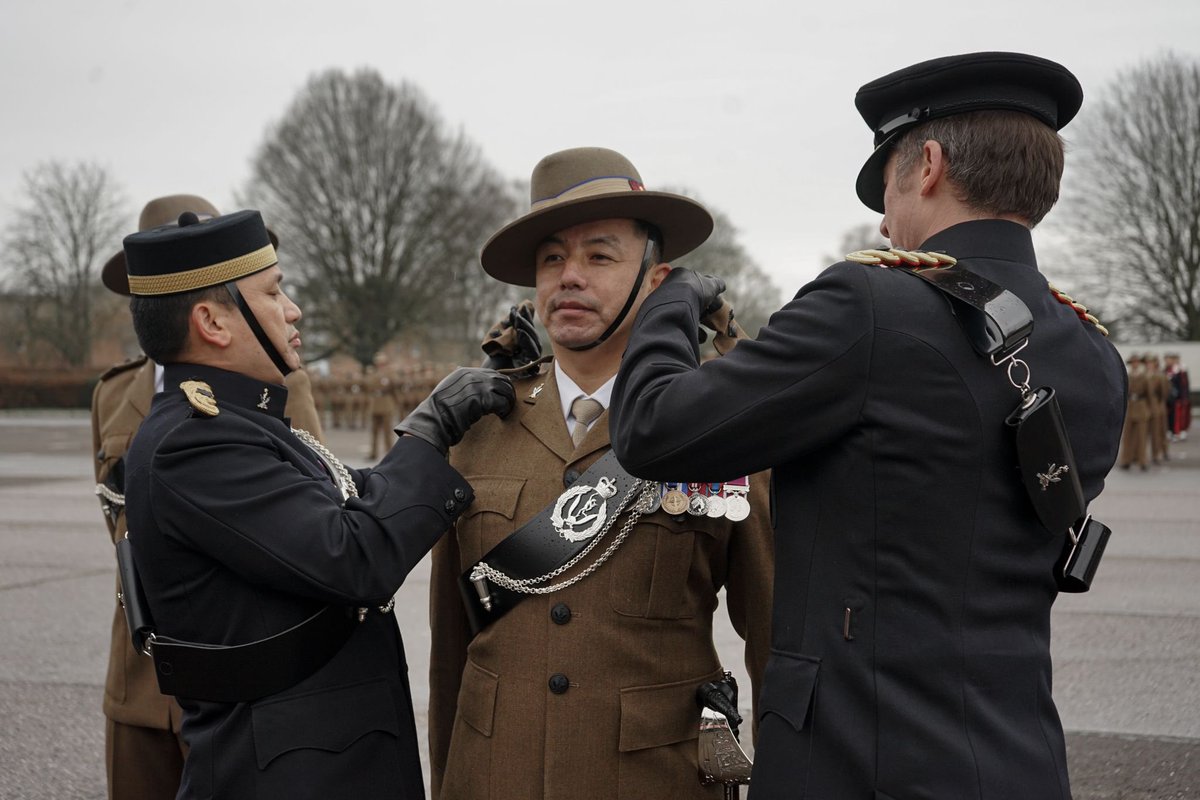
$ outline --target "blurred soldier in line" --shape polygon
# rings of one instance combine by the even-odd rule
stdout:
[[[110,653],[103,705],[106,722],[106,763],[109,797],[115,800],[151,800],[176,797],[186,748],[179,737],[180,708],[173,698],[159,693],[152,660],[133,649],[124,614],[118,602],[114,608]],[[130,443],[150,407],[152,396],[162,389],[163,369],[143,355],[107,370],[94,389],[91,408],[93,448],[97,489],[113,543],[125,535],[124,482],[124,459]],[[209,201],[192,195],[175,195],[153,199],[144,207],[139,220],[139,231],[175,223],[181,213],[190,211],[205,219],[219,214]],[[289,374],[286,384],[289,391],[286,412],[295,427],[305,429],[320,439],[322,432],[311,394],[308,374],[302,369]],[[102,280],[107,288],[121,296],[130,296],[123,249],[109,259],[103,267]]]
[[[1150,390],[1150,381],[1146,370],[1143,356],[1139,354],[1131,354],[1126,360],[1128,371],[1128,406],[1121,441],[1119,461],[1120,468],[1127,470],[1135,463],[1144,471],[1148,469],[1149,429],[1151,415],[1149,394]]]
[[[368,459],[374,460],[382,453],[386,452],[394,439],[393,428],[399,418],[399,404],[397,398],[397,382],[393,373],[388,369],[386,358],[377,358],[373,372],[364,381],[367,396],[369,424],[369,450]]]
[[[480,254],[484,270],[503,283],[536,288],[536,313],[548,329],[554,364],[516,379],[517,406],[507,420],[485,419],[451,452],[451,463],[476,487],[476,502],[434,549],[430,583],[432,639],[429,731],[433,794],[445,800],[575,800],[722,797],[722,787],[700,785],[697,688],[724,675],[711,636],[721,588],[733,626],[744,639],[751,705],[755,705],[769,638],[772,550],[763,473],[726,484],[703,483],[684,469],[643,490],[649,504],[633,511],[619,504],[637,487],[611,456],[606,407],[633,316],[641,302],[671,269],[667,261],[700,246],[713,227],[706,209],[682,196],[645,190],[634,166],[621,154],[603,148],[577,148],[548,155],[532,170],[530,211],[493,235]],[[471,579],[482,561],[501,572]],[[531,582],[532,594],[517,593],[510,579]]]
[[[1171,386],[1168,398],[1168,430],[1172,441],[1186,440],[1191,418],[1190,385],[1187,368],[1181,363],[1179,353],[1169,353],[1165,355],[1166,373]]]
[[[1170,392],[1170,380],[1162,369],[1159,357],[1155,354],[1147,354],[1147,369],[1149,385],[1149,404],[1150,408],[1149,439],[1153,464],[1164,464],[1168,459],[1167,434],[1167,405]]]

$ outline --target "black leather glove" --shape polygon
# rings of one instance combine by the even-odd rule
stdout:
[[[694,294],[698,301],[701,319],[713,313],[720,308],[722,301],[720,296],[726,289],[725,281],[714,276],[701,275],[687,268],[677,267],[672,269],[663,282],[661,286],[674,285],[684,285]]]
[[[541,358],[542,346],[534,321],[534,309],[532,301],[526,300],[510,308],[509,314],[489,330],[481,346],[486,356],[482,366],[493,369],[508,369],[526,367]]]
[[[458,368],[439,383],[434,389],[394,430],[398,435],[406,433],[424,439],[445,455],[449,448],[460,441],[470,426],[490,412],[505,418],[512,409],[516,397],[510,378],[489,369],[479,368]]]
[[[699,705],[721,713],[727,718],[735,738],[739,736],[739,727],[743,719],[737,708],[738,696],[738,688],[735,678],[727,671],[723,680],[710,682],[701,685],[697,690],[696,698]]]

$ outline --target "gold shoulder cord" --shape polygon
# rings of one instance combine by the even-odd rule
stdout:
[[[1068,295],[1060,290],[1053,284],[1048,282],[1048,287],[1051,293],[1057,301],[1071,308],[1082,321],[1094,325],[1106,338],[1109,334],[1108,329],[1093,315],[1088,311],[1087,307],[1076,301]]]
[[[904,265],[919,268],[938,268],[957,264],[957,259],[945,253],[922,251],[907,251],[893,248],[887,250],[873,249],[859,250],[846,255],[846,261],[874,266],[889,267]],[[1108,329],[1083,305],[1048,282],[1049,290],[1057,301],[1071,308],[1082,321],[1092,325],[1105,336],[1109,335]]]

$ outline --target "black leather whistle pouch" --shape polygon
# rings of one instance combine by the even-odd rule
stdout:
[[[1070,593],[1081,593],[1089,590],[1111,532],[1107,526],[1088,516],[1079,526],[1078,536],[1074,528],[1070,532],[1068,540],[1058,563],[1055,568],[1055,579],[1060,591]]]
[[[146,641],[154,629],[154,623],[148,607],[132,555],[131,544],[127,538],[122,538],[117,542],[116,551],[120,583],[122,588],[121,600],[134,648],[140,652],[147,652]]]
[[[1040,520],[1045,528],[1056,535],[1065,532],[1083,516],[1086,506],[1072,450],[1053,388],[1042,387],[1030,394],[1005,422],[1015,429],[1016,447],[1022,482]]]

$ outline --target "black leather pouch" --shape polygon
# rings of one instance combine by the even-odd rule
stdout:
[[[1070,530],[1068,540],[1059,561],[1055,568],[1055,579],[1060,591],[1070,593],[1081,593],[1089,590],[1111,532],[1110,528],[1089,516]]]
[[[1015,429],[1016,444],[1021,480],[1043,526],[1053,534],[1061,535],[1083,517],[1086,507],[1073,453],[1053,388],[1041,387],[1029,395],[1005,422]]]

